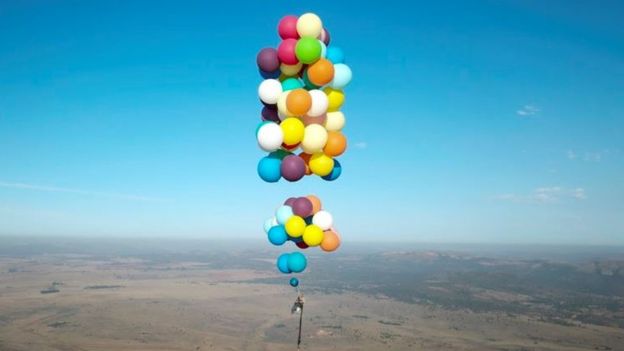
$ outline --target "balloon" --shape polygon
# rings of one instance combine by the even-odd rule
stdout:
[[[296,39],[289,38],[282,41],[279,45],[277,50],[279,59],[283,64],[290,65],[295,65],[299,62],[296,55],[295,50],[297,43]]]
[[[280,161],[282,160],[287,156],[293,154],[289,152],[281,149],[270,153],[269,156],[270,157],[279,159]]]
[[[280,75],[281,71],[280,70],[268,71],[264,71],[260,69],[259,68],[259,72],[262,78],[265,79],[277,79]]]
[[[345,99],[344,93],[340,90],[334,89],[330,87],[326,87],[323,91],[327,94],[329,102],[328,111],[332,112],[337,111],[338,111],[343,104]]]
[[[288,219],[285,225],[285,229],[287,234],[292,237],[296,238],[302,236],[306,225],[305,221],[302,217],[297,215],[294,215]]]
[[[315,14],[311,13],[306,13],[299,17],[296,24],[296,28],[298,33],[300,37],[308,37],[317,38],[321,34],[323,27],[321,19]]]
[[[298,252],[294,252],[288,255],[288,268],[291,272],[295,273],[299,273],[305,270],[305,269],[307,265],[307,261],[306,257],[302,254]]]
[[[323,240],[324,234],[321,228],[314,224],[306,226],[303,235],[303,240],[307,245],[312,247],[320,245]]]
[[[294,202],[292,206],[292,210],[294,214],[303,218],[307,217],[311,215],[313,211],[313,205],[311,201],[307,198],[305,197],[298,197]]]
[[[344,135],[340,132],[335,131],[331,131],[326,134],[328,134],[327,141],[322,151],[327,155],[333,157],[339,156],[339,155],[343,154],[346,149],[347,145],[347,141]]]
[[[257,55],[257,64],[259,68],[263,71],[268,72],[273,72],[280,69],[280,62],[278,56],[277,50],[273,48],[263,48]]]
[[[298,241],[295,243],[298,248],[303,249],[307,249],[309,246],[301,239],[302,240]]]
[[[321,45],[321,51],[320,58],[325,58],[326,54],[327,46],[322,41],[318,40],[320,45]]]
[[[260,178],[266,182],[273,183],[278,181],[281,177],[280,167],[281,165],[281,159],[268,156],[262,158],[259,162],[257,167],[257,171]]]
[[[263,121],[269,121],[278,122],[280,121],[276,109],[270,108],[266,106],[265,105],[262,109],[261,116]]]
[[[336,250],[340,245],[340,239],[338,235],[333,230],[329,230],[324,232],[324,236],[322,241],[320,245],[322,250],[327,252],[331,252]]]
[[[322,176],[322,179],[329,181],[331,181],[335,180],[341,175],[342,169],[341,165],[338,160],[334,159],[334,166],[332,170],[328,175]]]
[[[334,65],[334,75],[333,79],[329,84],[330,87],[334,89],[344,89],[350,82],[352,78],[352,70],[346,65],[341,63]]]
[[[313,117],[308,115],[306,115],[300,118],[301,120],[304,124],[306,126],[313,124],[315,124],[324,125],[324,124],[326,120],[326,115],[324,114],[317,117]]]
[[[298,18],[292,15],[288,15],[283,17],[280,21],[278,25],[278,32],[279,36],[283,39],[298,39],[299,35],[297,31],[297,24]]]
[[[330,41],[330,33],[324,28],[323,28],[320,35],[319,35],[318,39],[322,41],[326,46],[329,45]]]
[[[298,287],[299,283],[299,280],[296,278],[294,277],[290,279],[289,284],[293,287]]]
[[[275,217],[271,217],[266,220],[264,224],[264,229],[267,234],[271,228],[271,227],[276,226],[278,225],[277,221]]]
[[[283,132],[283,142],[288,145],[294,145],[300,143],[303,139],[305,135],[305,127],[303,123],[297,118],[293,117],[289,117],[282,121],[280,125]]]
[[[286,100],[286,104],[287,110],[291,112],[294,116],[302,116],[306,114],[309,110],[312,104],[312,100],[310,94],[304,89],[300,89],[291,90]]]
[[[334,77],[335,71],[333,64],[327,59],[322,58],[308,66],[307,72],[307,76],[311,83],[317,86],[322,86],[327,84],[331,82]]]
[[[304,161],[306,166],[306,175],[311,175],[312,173],[309,167],[309,161],[312,155],[303,152],[298,155],[301,159],[305,160]]]
[[[279,271],[285,274],[288,274],[292,272],[289,268],[289,263],[288,265],[290,254],[286,253],[284,253],[278,257],[276,264]]]
[[[294,76],[298,74],[301,70],[303,66],[303,64],[299,62],[296,64],[292,65],[288,65],[284,63],[280,64],[280,69],[283,74],[287,76]]]
[[[286,205],[282,205],[277,209],[276,213],[276,217],[278,224],[283,225],[286,223],[289,218],[293,216],[293,211],[292,207]]]
[[[300,62],[304,64],[308,64],[312,63],[316,61],[321,57],[322,49],[321,43],[317,39],[309,37],[303,37],[298,40],[295,49],[295,53],[297,58]]]
[[[296,199],[296,197],[291,197],[287,199],[284,203],[284,205],[287,205],[292,207],[293,204]]]
[[[271,152],[279,149],[283,141],[283,132],[281,126],[274,122],[266,122],[258,129],[257,136],[258,145],[265,151]]]
[[[283,91],[287,91],[296,89],[301,88],[304,86],[303,82],[296,78],[290,77],[281,82]]]
[[[258,89],[258,94],[262,102],[269,104],[276,104],[280,95],[281,95],[282,91],[281,83],[275,79],[265,79],[260,85]]]
[[[324,124],[325,127],[328,132],[333,131],[339,131],[343,129],[345,125],[345,118],[343,113],[339,111],[334,111],[336,112],[328,112],[326,115],[326,120]]]
[[[322,177],[327,175],[331,173],[334,166],[334,160],[330,157],[320,152],[321,153],[316,153],[312,155],[310,159],[309,164],[310,169],[313,173]]]
[[[326,129],[322,126],[318,124],[311,124],[305,127],[303,139],[301,142],[301,146],[303,150],[307,153],[312,154],[321,151],[326,144],[328,136]]]
[[[311,201],[313,208],[312,213],[315,214],[321,210],[321,202],[319,198],[317,196],[313,195],[307,195],[309,196],[305,196]]]
[[[284,226],[280,225],[276,226],[274,226],[269,230],[268,237],[269,241],[274,245],[279,246],[284,244],[287,240],[288,239]]]
[[[282,160],[281,167],[281,176],[288,181],[294,182],[299,180],[305,175],[306,169],[305,161],[296,155],[289,155]]]
[[[327,47],[326,58],[334,64],[344,63],[345,58],[342,49],[339,48],[334,46]]]
[[[325,114],[327,110],[329,102],[327,96],[324,92],[320,90],[315,89],[309,91],[311,99],[311,106],[306,115],[312,117],[317,117],[321,116]]]
[[[290,90],[288,91],[284,91],[280,96],[277,101],[276,108],[278,112],[278,117],[282,120],[289,116],[293,116],[291,115],[293,114],[288,111],[286,102],[289,95],[291,91]],[[284,116],[283,118],[280,116]]]
[[[329,230],[333,225],[333,218],[332,216],[329,212],[322,210],[313,215],[312,222],[315,226],[316,225],[324,231]]]

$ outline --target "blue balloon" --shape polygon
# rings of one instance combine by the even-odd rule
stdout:
[[[260,69],[259,68],[259,72],[263,79],[276,79],[280,76],[281,72],[279,68],[278,70],[271,72],[267,72]]]
[[[281,161],[280,159],[267,156],[262,158],[259,162],[257,167],[257,171],[260,178],[266,182],[273,183],[277,182],[281,177],[281,173],[280,169],[281,165]]]
[[[344,63],[345,58],[342,49],[339,48],[334,46],[331,46],[327,48],[326,55],[326,59],[332,62],[333,64]]]
[[[294,277],[290,279],[290,282],[289,282],[292,287],[297,287],[299,284],[299,280],[296,278]]]
[[[338,160],[334,159],[334,167],[331,172],[327,175],[322,177],[322,179],[329,181],[331,181],[335,180],[341,175],[342,169],[341,165]]]
[[[276,226],[274,226],[269,230],[268,237],[269,241],[274,245],[279,246],[284,244],[288,239],[287,233],[286,232],[284,226],[280,225]]]
[[[289,255],[288,260],[288,267],[291,272],[298,273],[304,271],[307,265],[307,261],[306,257],[302,254],[298,252],[294,252]]]
[[[278,270],[282,273],[287,274],[291,273],[288,264],[290,254],[287,253],[283,253],[285,254],[280,255],[277,260],[277,266]]]
[[[283,205],[278,208],[276,212],[276,218],[278,223],[284,225],[289,218],[293,216],[293,212],[292,207],[287,205]]]

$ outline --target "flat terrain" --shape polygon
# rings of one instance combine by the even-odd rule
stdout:
[[[242,251],[229,254],[230,249],[190,246],[194,249],[152,250],[144,247],[133,255],[131,247],[116,250],[59,248],[51,249],[38,248],[32,252],[5,246],[0,254],[0,350],[295,350],[297,315],[290,315],[290,307],[297,294],[273,269],[272,262],[275,253]],[[619,261],[611,259],[597,266],[610,270],[597,272],[595,263],[588,274],[583,264],[574,264],[575,272],[606,277],[598,292],[587,292],[594,299],[578,301],[583,294],[582,283],[577,294],[562,296],[557,284],[529,286],[523,291],[509,291],[517,288],[506,283],[498,287],[491,286],[491,265],[515,274],[512,268],[529,261],[516,262],[448,255],[429,250],[406,253],[386,252],[369,253],[352,252],[327,260],[311,255],[310,272],[301,276],[306,297],[303,339],[303,350],[624,350],[624,330],[620,324],[623,314],[620,290]],[[397,260],[411,272],[424,272],[416,275],[402,274],[391,262]],[[487,269],[462,271],[454,266],[470,267],[475,261]],[[578,305],[567,308],[553,308],[559,303],[568,303],[573,297]],[[383,278],[372,266],[388,270]],[[41,293],[48,287],[55,287],[59,292]]]

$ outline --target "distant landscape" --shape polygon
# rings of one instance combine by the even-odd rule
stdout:
[[[364,243],[347,243],[341,251],[329,256],[313,250],[309,253],[310,267],[300,278],[306,298],[302,349],[310,350],[624,350],[624,247],[529,246],[409,244],[372,245]],[[0,350],[295,350],[297,316],[289,314],[296,293],[287,283],[288,276],[276,274],[274,262],[277,252],[289,250],[258,250],[262,245],[203,240],[32,238],[2,237],[0,241]]]

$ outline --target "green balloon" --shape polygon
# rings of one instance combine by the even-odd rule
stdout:
[[[283,91],[287,91],[296,89],[304,87],[303,86],[303,84],[299,79],[295,78],[286,78],[282,83],[282,87]]]
[[[320,58],[322,49],[320,42],[316,39],[311,37],[303,37],[297,41],[295,49],[295,54],[299,61],[305,64],[309,64],[315,62]]]

